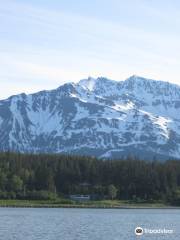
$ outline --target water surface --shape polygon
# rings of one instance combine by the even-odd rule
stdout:
[[[118,240],[147,239],[155,239],[180,240],[180,210],[171,209],[173,210],[166,209],[158,210],[149,209],[147,210],[130,209],[85,209],[57,209],[51,208],[47,209],[39,208],[0,208],[0,240]],[[173,230],[173,234],[145,234],[142,236],[135,236],[134,229],[138,226],[151,229],[165,228]]]

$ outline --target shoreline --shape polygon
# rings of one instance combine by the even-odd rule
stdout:
[[[3,199],[5,200],[0,199],[0,208],[74,208],[81,209],[79,208],[86,209],[180,209],[180,206],[176,205],[172,205],[165,202],[160,201],[154,202],[131,202],[127,200],[104,200],[94,201],[78,202],[72,201],[68,199],[64,199],[58,198],[60,199],[48,200],[33,200],[11,199]]]
[[[24,205],[18,204],[20,205],[12,204],[2,204],[1,203],[0,208],[66,208],[83,209],[130,209],[137,209],[141,210],[142,209],[170,209],[175,210],[180,209],[180,207],[178,206],[142,206],[144,205],[138,206],[106,206],[88,205],[75,205],[77,204],[72,205],[60,204],[59,205],[53,204],[52,205],[46,204],[30,204]]]

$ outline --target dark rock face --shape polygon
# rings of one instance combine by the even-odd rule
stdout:
[[[22,152],[67,153],[89,155],[105,158],[116,158],[122,156],[135,155],[141,158],[152,159],[156,157],[163,160],[170,158],[180,158],[180,87],[176,85],[165,82],[146,79],[137,76],[133,76],[126,80],[118,82],[103,78],[99,78],[95,79],[91,78],[85,79],[76,84],[72,83],[65,84],[54,90],[50,91],[43,91],[29,95],[22,94],[0,101],[0,150],[4,152],[8,150]]]

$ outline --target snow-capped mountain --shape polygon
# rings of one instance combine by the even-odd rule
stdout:
[[[0,151],[6,151],[31,152],[36,153],[41,152],[50,153],[69,153],[76,154],[91,155],[103,158],[111,158],[130,155],[138,156],[141,158],[151,159],[154,157],[161,159],[176,158],[180,158],[180,86],[166,82],[146,79],[137,76],[133,76],[124,81],[115,81],[100,77],[96,79],[90,78],[82,80],[77,83],[67,83],[54,90],[48,91],[43,91],[33,94],[20,94],[0,101]]]

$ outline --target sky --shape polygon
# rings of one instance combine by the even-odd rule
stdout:
[[[102,76],[115,80],[123,80],[133,75],[137,75],[153,79],[168,81],[180,85],[180,0],[171,0],[93,0],[89,1],[79,0],[7,0],[1,1],[0,8],[0,99],[23,92],[30,93],[45,89],[53,89],[66,82],[72,81],[76,82],[89,76],[95,77]]]

